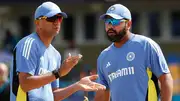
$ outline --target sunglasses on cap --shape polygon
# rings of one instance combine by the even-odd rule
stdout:
[[[112,24],[112,26],[116,26],[120,24],[122,22],[128,21],[124,19],[117,19],[111,18],[109,19],[105,19],[105,24]]]
[[[42,16],[36,19],[37,20],[44,19],[49,22],[54,22],[58,20],[60,22],[62,22],[63,18],[63,17],[59,15],[57,15],[50,17]]]

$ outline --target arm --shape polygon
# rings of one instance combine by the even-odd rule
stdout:
[[[33,42],[29,45],[33,46],[29,49],[29,55],[25,55],[23,54],[27,54],[27,50],[26,52],[24,48],[17,48],[17,50],[16,52],[18,57],[16,57],[17,65],[17,69],[16,71],[18,72],[19,82],[23,91],[26,92],[27,92],[33,89],[38,88],[52,82],[52,81],[57,80],[52,72],[42,75],[34,75],[38,64],[38,62],[40,59],[37,48],[36,43]],[[61,66],[58,72],[63,74],[64,75],[59,75],[59,77],[63,76],[68,73],[71,69],[73,67],[77,64],[80,58],[78,57],[80,56],[76,56],[72,57],[67,57],[69,58],[65,60]],[[65,69],[68,69],[68,71],[63,72],[61,71]]]
[[[22,72],[19,73],[19,78],[20,84],[22,88],[25,92],[29,92],[28,91],[33,89],[38,88],[54,81],[55,80],[56,80],[55,76],[52,72],[42,75],[34,76],[28,73]],[[69,58],[65,60],[61,66],[59,70],[58,68],[59,72],[59,77],[61,77],[67,74],[78,62],[80,58],[77,56],[73,56],[75,57],[67,57]]]
[[[159,77],[159,78],[161,89],[161,101],[172,101],[172,97],[173,87],[173,80],[170,74],[164,74]]]
[[[149,60],[150,60],[148,64],[149,64],[148,67],[150,67],[151,70],[156,76],[159,80],[160,83],[161,101],[171,101],[172,97],[173,85],[173,83],[170,71],[169,70],[167,63],[160,47],[158,44],[151,40],[147,48],[148,50],[148,55],[147,53]]]
[[[56,79],[54,75],[52,73],[48,73],[44,75],[36,76],[32,76],[31,74],[20,72],[19,75],[19,80],[21,87],[25,93],[26,92],[27,92],[33,89],[38,88],[47,84],[55,80]]]
[[[18,76],[19,80],[19,83],[21,87],[24,92],[28,92],[28,91],[33,89],[38,88],[55,80],[55,76],[51,73],[46,74],[44,75],[40,75],[34,76],[38,65],[39,65],[38,62],[40,61],[40,57],[38,51],[39,53],[38,48],[36,42],[33,38],[27,38],[25,41],[18,44],[14,51],[14,66],[16,69],[16,73],[14,75]]]
[[[97,91],[95,96],[94,101],[110,101],[110,95],[109,86],[104,76],[103,70],[101,68],[102,55],[100,55],[97,60],[97,74],[99,75],[99,79],[98,77],[97,82],[106,86],[107,88],[107,90],[101,91]]]
[[[110,101],[110,91],[109,90],[105,90],[103,91],[97,91],[95,96],[94,101]]]
[[[80,89],[78,85],[76,84],[78,83],[75,83],[69,86],[64,88],[60,88],[53,91],[54,97],[54,101],[60,101],[66,98],[71,95],[77,91],[81,90]]]

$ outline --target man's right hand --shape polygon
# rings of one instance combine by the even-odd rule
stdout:
[[[69,55],[66,59],[65,59],[61,65],[60,70],[59,68],[59,73],[61,77],[67,75],[71,70],[79,61],[82,57],[82,55],[80,54],[77,56],[71,56],[70,52]]]

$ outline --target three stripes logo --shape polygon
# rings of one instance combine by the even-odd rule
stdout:
[[[107,69],[110,65],[111,65],[109,61],[106,66]]]
[[[23,52],[22,56],[24,56],[28,61],[30,52],[32,45],[32,44],[35,39],[34,39],[30,37],[28,37],[25,42],[23,49],[23,50],[22,54]]]

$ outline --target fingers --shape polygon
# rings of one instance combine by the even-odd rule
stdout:
[[[107,88],[103,85],[98,83],[93,82],[83,85],[85,91],[92,91],[105,90]]]
[[[71,53],[69,53],[68,56],[71,57]]]
[[[73,56],[71,57],[66,61],[73,64],[74,65],[75,65],[79,62],[80,58],[77,56]]]
[[[72,56],[70,52],[68,56],[66,59],[65,59],[61,65],[61,68],[63,69],[60,70],[61,74],[67,75],[65,74],[69,73],[70,70],[74,67],[75,67],[75,66],[79,61],[82,57],[82,55],[80,54],[77,56]]]
[[[93,82],[94,84],[94,88],[97,88],[99,90],[105,90],[107,88],[103,85],[98,83]]]
[[[72,56],[70,52],[67,58],[68,61],[79,60],[83,57],[81,56],[83,55],[79,54],[76,56]]]
[[[82,57],[82,55],[80,54],[78,54],[79,59],[83,58]]]
[[[69,53],[67,59],[71,58],[71,53]]]
[[[74,56],[68,57],[70,58],[66,61],[73,63],[75,66],[77,64],[82,57],[82,55],[77,55],[79,56]]]
[[[80,54],[76,56],[72,56],[70,52],[68,56],[64,61],[64,63],[68,63],[67,64],[72,66],[69,67],[71,67],[77,64],[82,57],[82,55]]]
[[[98,75],[90,75],[92,76],[88,76],[90,80],[94,81],[95,80],[98,78]]]
[[[71,52],[70,54],[69,52],[68,57],[72,57]],[[77,55],[79,56],[77,57],[82,58],[82,55],[80,54]]]

